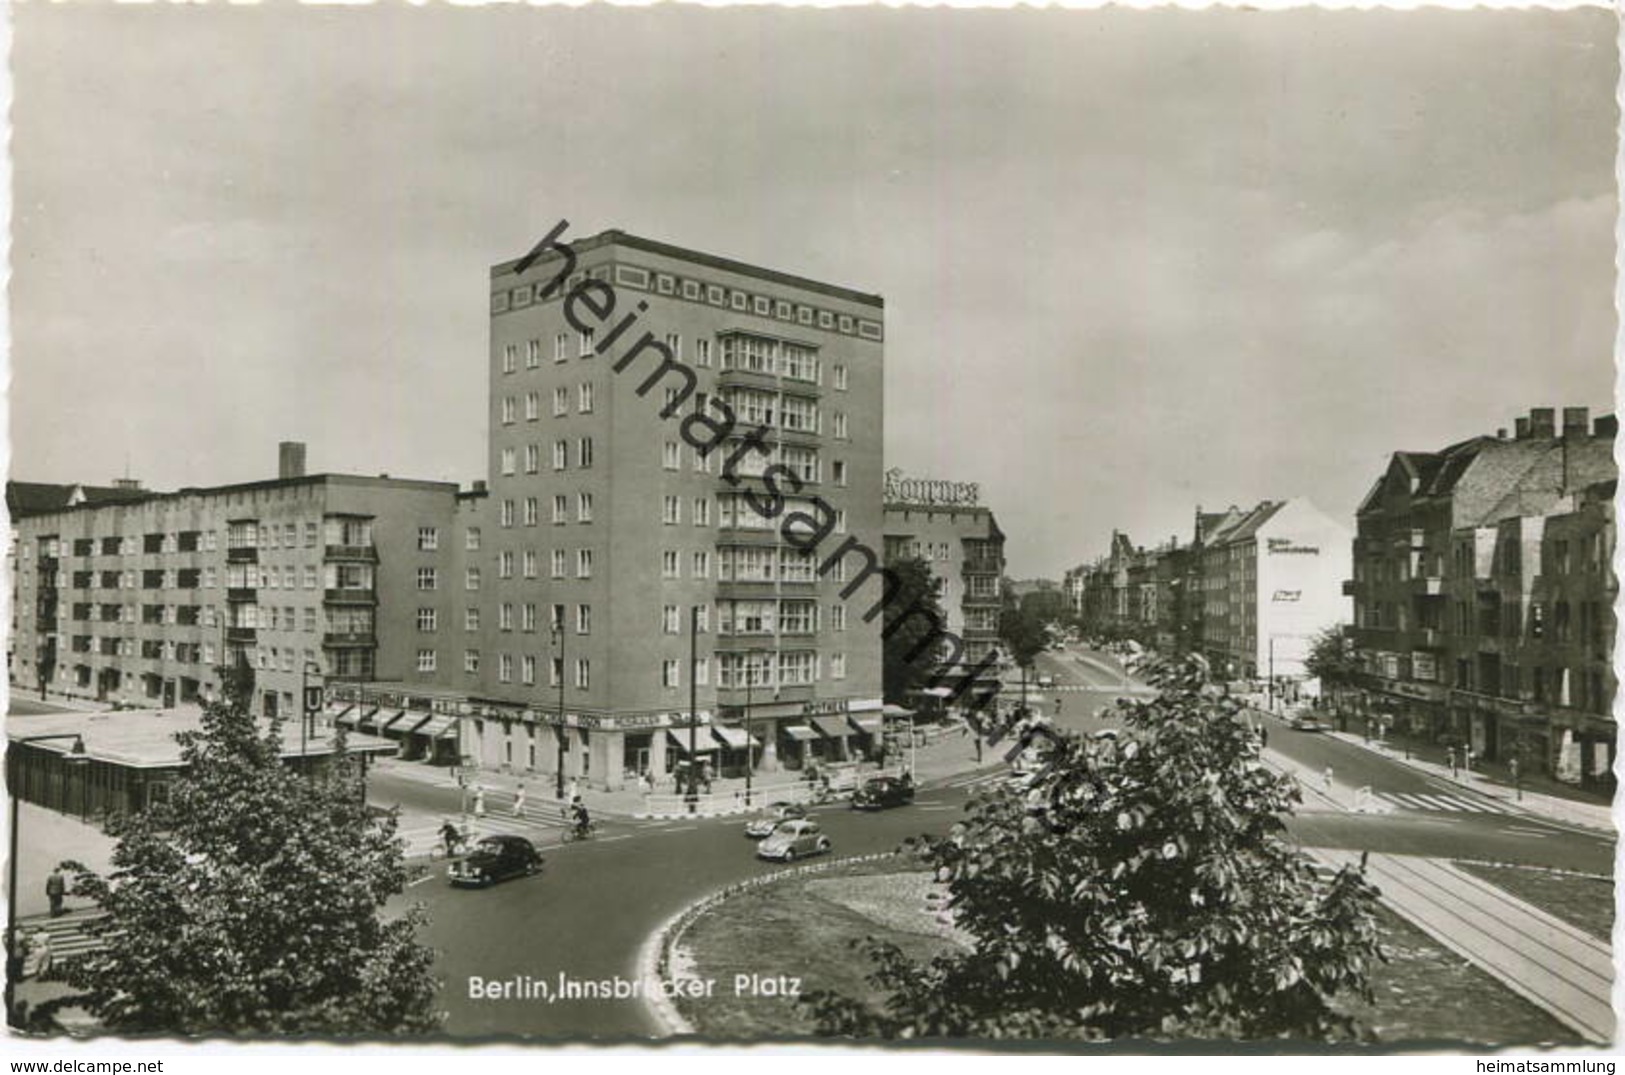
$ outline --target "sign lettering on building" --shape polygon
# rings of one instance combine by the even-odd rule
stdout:
[[[969,483],[910,478],[899,468],[893,468],[885,472],[884,500],[889,503],[941,506],[974,507],[979,503],[979,483]]]
[[[1436,657],[1432,654],[1418,651],[1413,651],[1412,656],[1412,665],[1413,679],[1429,682],[1436,682],[1438,678]]]
[[[1302,545],[1294,544],[1292,540],[1287,538],[1268,538],[1267,543],[1267,550],[1270,555],[1318,555],[1320,550],[1317,546]]]
[[[1275,590],[1272,600],[1274,602],[1298,602],[1301,598],[1301,590]]]
[[[843,714],[848,711],[848,702],[844,700],[835,700],[809,701],[802,706],[802,715],[807,716],[822,715]]]

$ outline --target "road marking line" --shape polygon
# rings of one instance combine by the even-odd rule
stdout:
[[[434,874],[425,874],[425,875],[407,883],[406,887],[410,888],[433,879]]]

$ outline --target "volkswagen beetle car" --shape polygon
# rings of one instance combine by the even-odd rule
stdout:
[[[816,821],[804,819],[783,821],[757,847],[756,853],[759,858],[779,860],[788,863],[798,858],[828,852],[832,844]]]
[[[904,805],[913,801],[915,790],[913,782],[908,776],[873,776],[855,791],[850,804],[854,809],[871,810]]]
[[[765,808],[760,815],[747,822],[744,832],[747,837],[754,839],[763,839],[770,835],[781,822],[806,818],[806,809],[803,805],[782,801],[772,803]]]
[[[535,874],[540,869],[543,859],[528,839],[512,835],[495,835],[481,839],[467,856],[452,863],[448,870],[448,876],[453,886],[483,887],[511,877]]]

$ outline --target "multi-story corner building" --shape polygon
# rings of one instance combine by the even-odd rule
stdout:
[[[1264,502],[1245,512],[1233,507],[1216,519],[1198,511],[1200,549],[1198,553],[1201,597],[1200,647],[1218,674],[1234,678],[1295,680],[1305,677],[1304,662],[1314,635],[1326,627],[1347,623],[1346,600],[1340,591],[1348,569],[1348,530],[1303,498]]]
[[[664,779],[689,757],[714,772],[795,767],[814,757],[842,758],[873,749],[881,732],[881,617],[864,618],[879,598],[878,563],[882,550],[883,308],[880,297],[613,231],[578,240],[554,238],[529,257],[490,270],[490,489],[477,557],[465,566],[466,622],[439,628],[464,642],[438,679],[474,699],[463,747],[479,764],[527,764],[537,739],[539,770],[614,788],[643,771]]]
[[[296,713],[302,685],[401,677],[414,659],[413,595],[446,596],[436,586],[441,568],[433,535],[451,531],[457,488],[446,483],[303,473],[303,445],[284,444],[281,475],[275,480],[163,493],[126,488],[110,502],[87,499],[13,519],[15,654],[10,672],[13,684],[137,706],[172,706],[206,697],[219,688],[217,668],[245,662],[255,671],[255,711],[268,715]]]
[[[1004,536],[990,508],[978,504],[979,488],[975,483],[957,483],[911,479],[895,468],[886,474],[885,520],[885,555],[888,563],[916,557],[928,561],[940,588],[938,596],[946,618],[945,630],[962,643],[962,650],[943,670],[945,677],[977,667],[997,648],[1002,579],[1005,567]]]
[[[1515,435],[1480,436],[1433,452],[1397,452],[1358,509],[1352,578],[1345,585],[1355,604],[1355,636],[1365,706],[1418,734],[1459,739],[1483,759],[1520,758],[1574,779],[1608,781],[1614,749],[1612,647],[1614,578],[1609,568],[1614,537],[1611,489],[1618,472],[1611,453],[1618,423],[1610,415],[1591,423],[1586,408],[1565,408],[1561,430],[1552,408],[1537,408],[1515,422]]]
[[[1068,571],[1064,584],[1068,605],[1088,630],[1141,639],[1168,653],[1188,646],[1191,634],[1194,557],[1192,547],[1180,547],[1176,537],[1153,549],[1134,545],[1125,533],[1113,531],[1108,553],[1092,563]]]

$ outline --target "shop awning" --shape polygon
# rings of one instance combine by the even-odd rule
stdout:
[[[812,728],[805,725],[788,725],[781,729],[784,734],[797,741],[803,741],[815,739],[819,736]]]
[[[689,750],[689,730],[685,728],[681,730],[668,728],[667,732],[669,740],[682,753],[687,754]],[[695,735],[695,753],[703,754],[708,753],[715,749],[715,744],[711,738],[701,732],[697,731]]]
[[[830,738],[841,738],[851,733],[843,717],[835,716],[816,716],[811,719],[813,725],[821,735]]]
[[[335,724],[339,727],[353,729],[357,727],[360,717],[360,713],[356,708],[352,706],[335,718]]]
[[[328,705],[325,712],[328,719],[336,721],[353,711],[354,707],[353,703],[348,704],[340,703]]]
[[[410,732],[428,719],[429,714],[421,712],[414,712],[403,709],[392,718],[382,723],[380,727],[380,733],[406,734]]]
[[[376,725],[381,713],[381,707],[374,707],[363,712],[355,725],[358,730],[367,733],[375,732]]]
[[[883,719],[880,714],[868,713],[870,714],[848,714],[848,721],[860,734],[875,735],[882,733]]]
[[[887,718],[912,718],[914,711],[892,704],[886,704],[883,708],[883,716]]]
[[[454,714],[432,714],[427,720],[413,730],[414,734],[426,736],[438,739],[451,739],[456,737],[458,717]]]
[[[953,696],[954,692],[952,689],[944,687],[932,687],[923,689],[919,693],[927,696],[941,698],[948,698]]]
[[[751,738],[743,728],[714,725],[709,729],[716,739],[729,749],[745,749]]]

